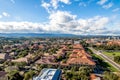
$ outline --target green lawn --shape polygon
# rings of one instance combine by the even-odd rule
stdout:
[[[95,58],[94,59],[96,58],[97,60],[97,58],[103,61],[103,62],[99,65],[106,67],[104,68],[108,68],[110,71],[114,72],[119,71],[117,69],[112,66],[112,65],[107,62],[104,61],[104,59],[99,56],[95,54],[90,55]]]
[[[118,70],[110,64],[108,62],[109,68],[112,72],[117,72]]]
[[[120,56],[120,52],[108,52],[104,51],[103,53],[108,56],[110,57],[119,56]]]

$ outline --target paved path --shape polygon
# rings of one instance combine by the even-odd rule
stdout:
[[[109,63],[118,70],[120,71],[120,65],[115,62],[105,55],[101,52],[94,49],[95,48],[89,47],[89,50],[90,48],[93,52],[94,53],[97,55],[98,55],[103,58],[103,59]]]

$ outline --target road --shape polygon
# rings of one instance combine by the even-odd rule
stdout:
[[[119,72],[120,70],[120,65],[115,62],[102,53],[103,52],[98,51],[91,47],[88,48],[94,52],[92,53],[96,53],[95,54],[100,56],[101,57],[107,62],[117,69]]]

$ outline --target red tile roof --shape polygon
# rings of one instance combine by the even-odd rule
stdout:
[[[0,71],[0,77],[4,77],[7,73],[3,71]]]
[[[78,44],[74,45],[75,50],[74,48],[73,50],[73,53],[69,55],[69,59],[67,61],[68,64],[75,64],[88,65],[95,65],[95,63],[91,58],[91,56],[87,53],[86,53],[84,49],[81,48],[83,48],[82,45]]]
[[[95,74],[90,74],[90,80],[101,80],[99,76],[98,78]]]
[[[80,57],[76,58],[69,58],[67,62],[69,64],[75,64],[88,65],[95,65],[95,62],[88,58],[86,58],[85,56],[81,58]]]
[[[83,49],[82,45],[80,44],[74,44],[73,47],[75,49]]]

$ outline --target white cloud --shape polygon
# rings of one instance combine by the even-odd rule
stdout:
[[[74,0],[79,2],[79,6],[81,6],[85,7],[91,4],[94,0],[85,0],[87,1],[81,0]]]
[[[60,23],[64,23],[68,22],[72,20],[75,20],[76,16],[77,15],[71,15],[69,12],[65,11],[56,11],[58,12],[54,12],[50,14],[49,18],[51,22]]]
[[[5,32],[3,33],[8,32],[12,32],[12,33],[16,32],[14,33],[19,32],[17,33],[22,32],[29,32],[27,33],[32,32],[40,32],[44,29],[42,29],[44,26],[38,23],[26,22],[0,22],[0,32]]]
[[[71,12],[63,11],[55,11],[52,13],[50,13],[49,20],[49,22],[45,24],[40,23],[26,22],[0,22],[0,32],[25,32],[29,33],[33,32],[46,33],[60,33],[77,34],[77,35],[84,34],[111,34],[109,33],[115,34],[113,33],[117,34],[119,34],[114,31],[120,31],[120,29],[113,29],[115,30],[110,29],[107,27],[106,27],[110,22],[110,18],[106,17],[99,16],[95,16],[87,19],[83,19],[81,18],[77,19],[77,16],[70,13]],[[119,27],[119,24],[115,24],[118,25]]]
[[[0,19],[4,17],[10,17],[10,15],[8,13],[4,12],[3,11],[1,15],[0,13]]]
[[[58,7],[58,2],[60,1],[56,0],[51,0],[52,7],[55,9],[59,8]]]
[[[49,13],[50,13],[49,6],[50,8],[51,4],[44,2],[43,1],[41,6],[45,8],[48,12]]]
[[[100,0],[96,3],[100,5],[101,5],[105,4],[108,0]]]
[[[46,26],[52,26],[49,28],[53,31],[58,31],[61,30],[59,31],[64,32],[66,30],[67,33],[67,29],[72,26],[72,22],[75,20],[76,16],[77,15],[73,15],[68,12],[64,11],[56,11],[58,12],[54,12],[50,14],[49,19],[50,20],[49,25]],[[66,28],[66,26],[67,26],[67,27]]]
[[[108,9],[112,7],[113,5],[112,1],[111,3],[110,1],[107,5],[106,3],[109,1],[107,0],[100,0],[96,3],[102,6],[103,8]]]
[[[76,19],[77,16],[75,15],[70,14],[69,12],[63,11],[56,11],[58,12],[51,13],[49,17],[50,22],[47,24],[34,23],[28,22],[2,22],[0,24],[1,27],[0,28],[1,31],[0,32],[55,32],[64,33],[79,34],[97,33],[97,31],[104,29],[104,26],[108,23],[109,19],[106,17],[95,16],[95,17],[87,19]]]
[[[62,2],[66,4],[70,4],[70,0],[59,0]]]
[[[70,1],[68,0],[51,0],[51,2],[50,2],[53,8],[56,9],[58,8],[59,4],[57,3],[61,2],[65,4],[70,4]]]
[[[8,13],[4,12],[1,14],[5,17],[9,17],[10,15]]]
[[[49,2],[45,2],[45,0],[43,0],[41,6],[45,8],[50,14],[51,10],[56,10],[59,6],[59,4],[60,2],[66,4],[70,4],[71,3],[70,0],[50,0]]]
[[[103,8],[107,9],[112,7],[113,5],[113,3],[108,3],[107,5],[103,5]]]
[[[111,11],[116,12],[120,10],[120,8],[116,8]]]
[[[14,5],[15,1],[13,0],[10,0]]]
[[[85,34],[91,33],[89,34],[98,33],[98,30],[100,34],[100,31],[103,31],[105,27],[108,23],[109,22],[109,18],[106,17],[96,16],[95,17],[87,19],[81,19],[78,21],[79,25],[80,26],[76,29],[81,29],[84,34],[87,33]]]
[[[76,19],[77,16],[75,15],[70,14],[69,12],[63,11],[59,11],[52,13],[49,18],[50,20],[49,24],[46,25],[49,26],[49,30],[54,32],[54,31],[63,33],[78,34],[89,34],[98,33],[98,32],[102,34],[102,31],[103,33],[106,29],[105,28],[109,21],[109,18],[107,17],[96,16],[88,19]]]
[[[50,8],[50,4],[45,2],[43,2],[43,4],[41,6],[47,9],[49,6]]]

